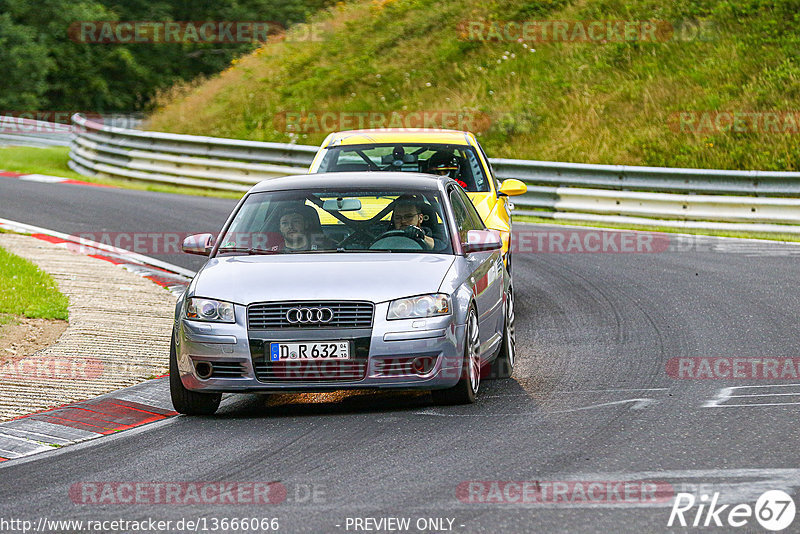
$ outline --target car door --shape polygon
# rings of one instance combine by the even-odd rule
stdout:
[[[478,313],[482,356],[499,343],[501,330],[498,326],[498,316],[502,317],[502,275],[499,251],[471,252],[467,257],[467,263],[471,272],[469,280],[476,304]],[[460,187],[452,186],[449,190],[450,202],[452,206],[458,234],[461,243],[467,242],[467,231],[472,230],[485,230],[484,224],[466,195]]]
[[[487,277],[487,286],[486,288],[490,295],[492,306],[490,313],[498,322],[498,333],[502,329],[504,318],[502,312],[502,307],[504,287],[502,256],[499,250],[491,256],[494,263],[493,268],[489,269]],[[468,212],[471,215],[474,225],[479,229],[485,230],[487,227],[466,193],[462,189],[458,189],[460,195],[464,201]]]

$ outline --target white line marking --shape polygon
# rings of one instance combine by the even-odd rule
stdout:
[[[547,412],[548,414],[559,413],[567,413],[587,410],[597,408],[634,402],[630,409],[642,409],[655,402],[653,399],[645,398],[637,398],[635,399],[629,399],[604,403],[571,409]]]
[[[670,388],[631,388],[629,389],[609,389],[587,390],[579,390],[571,391],[567,390],[561,391],[542,391],[541,395],[550,395],[554,394],[561,395],[582,394],[599,393],[630,392],[637,392],[641,391],[645,392],[656,391],[666,391]],[[496,395],[488,395],[482,397],[484,398],[498,398],[505,397],[528,396],[539,394],[537,393],[500,394]]]
[[[21,457],[19,453],[2,449],[0,449],[0,456],[9,460],[15,459]],[[7,462],[2,462],[5,463]]]
[[[800,402],[788,402],[786,403],[762,403],[740,404],[724,404],[713,406],[704,406],[707,407],[740,407],[763,406],[783,406],[796,405],[800,404]]]
[[[51,444],[62,444],[71,443],[71,441],[61,437],[53,436],[9,427],[5,428],[0,424],[0,437],[5,436],[17,437],[18,438],[27,439],[33,442],[41,442]],[[20,434],[24,434],[27,436],[14,436],[14,434],[10,434],[7,432],[15,432]]]
[[[795,393],[769,393],[757,394],[735,395],[731,395],[730,398],[738,398],[757,397],[780,396],[800,396],[800,392]]]
[[[738,395],[734,395],[737,390],[755,388],[764,388],[800,386],[797,382],[789,384],[770,384],[764,385],[734,386],[719,389],[715,398],[704,402],[702,406],[706,408],[727,407],[773,406],[792,405],[798,405],[800,402],[770,403],[730,404],[723,404],[727,401],[733,398],[750,398],[765,397],[788,396],[799,396],[800,392],[796,393],[773,393],[769,392]]]
[[[721,388],[717,393],[716,398],[706,401],[703,405],[703,407],[711,408],[720,406],[724,402],[730,399],[731,394],[734,388],[729,387],[727,388]]]
[[[58,183],[63,182],[68,180],[67,178],[61,177],[38,174],[30,174],[24,175],[18,177],[19,180],[36,182],[47,183]]]
[[[19,443],[36,447],[44,447],[49,446],[38,442],[21,437],[8,434],[2,434],[0,437],[1,438],[0,443],[3,440],[11,440],[11,445],[15,442],[19,442]]]
[[[0,440],[0,456],[7,458],[13,458],[30,455],[49,450],[55,450],[57,447],[9,435],[3,434]],[[20,450],[12,450],[8,448],[2,448],[12,446]],[[9,453],[16,456],[8,456]],[[15,443],[20,445],[15,447]]]
[[[734,386],[735,389],[760,388],[777,387],[790,387],[795,386],[800,387],[800,383],[790,383],[786,384],[782,383],[780,384],[774,384],[754,385],[738,386]]]
[[[643,398],[635,398],[616,401],[563,410],[531,412],[505,413],[475,414],[463,414],[441,413],[429,408],[415,412],[414,415],[425,415],[443,417],[487,417],[510,416],[549,415],[554,414],[569,413],[629,403],[634,403],[630,409],[642,409],[654,403],[655,399]]]

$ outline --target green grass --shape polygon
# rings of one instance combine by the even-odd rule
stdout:
[[[72,171],[67,165],[69,148],[65,147],[38,148],[34,147],[0,147],[0,170],[10,171],[28,174],[45,174],[79,180],[88,180],[82,176]]]
[[[515,221],[554,225],[596,227],[619,229],[625,229],[667,233],[673,233],[714,236],[782,241],[800,242],[800,234],[782,234],[713,230],[705,230],[690,228],[678,228],[662,226],[628,224],[612,223],[595,223],[583,221],[572,221],[561,219],[554,219],[525,215],[514,215]]]
[[[218,191],[207,189],[172,186],[165,184],[155,184],[142,181],[100,178],[78,174],[68,167],[69,151],[68,147],[51,147],[47,148],[29,147],[18,147],[0,147],[0,170],[10,171],[28,174],[40,174],[58,176],[81,181],[132,189],[169,193],[219,197],[224,198],[240,198],[245,193]]]
[[[486,113],[493,121],[479,136],[489,156],[573,162],[729,169],[800,170],[800,134],[725,131],[698,133],[672,131],[679,111],[797,111],[800,100],[800,11],[795,0],[688,0],[681,2],[653,2],[649,0],[546,1],[526,2],[507,0],[352,0],[319,13],[312,22],[329,24],[333,31],[321,32],[322,40],[273,42],[238,60],[218,76],[176,88],[162,95],[148,125],[153,129],[181,133],[308,144],[320,143],[328,131],[287,131],[279,119],[282,112],[463,110]],[[706,25],[701,39],[652,42],[564,43],[528,43],[467,40],[458,23],[469,20],[545,20],[695,21]]]
[[[0,325],[11,324],[17,324],[18,322],[17,318],[13,315],[9,314],[0,313]]]
[[[56,284],[52,278],[32,263],[8,252],[0,247],[0,314],[7,314],[32,318],[59,319],[66,320],[68,316],[68,298],[58,291]]]

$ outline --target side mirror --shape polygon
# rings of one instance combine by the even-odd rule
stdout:
[[[514,196],[521,195],[527,192],[527,188],[526,184],[521,181],[517,179],[508,179],[503,181],[500,187],[499,192],[500,194],[508,196]]]
[[[467,242],[462,244],[463,251],[467,254],[475,252],[492,251],[502,249],[502,242],[498,232],[491,230],[469,230],[467,234]]]
[[[213,247],[214,239],[213,235],[209,233],[205,233],[201,234],[197,234],[188,236],[184,239],[182,246],[182,251],[185,253],[202,255],[207,256],[210,254]]]

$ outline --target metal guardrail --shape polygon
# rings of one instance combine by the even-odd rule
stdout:
[[[234,191],[246,191],[261,180],[284,175],[305,173],[316,151],[315,147],[163,133],[110,127],[94,122],[76,114],[72,120],[80,129],[70,146],[70,168],[82,174],[141,180],[176,185]]]
[[[800,172],[744,171],[599,165],[502,159],[493,159],[492,164],[499,179],[516,178],[528,183],[528,194],[514,198],[515,213],[533,215],[545,218],[586,222],[647,225],[690,229],[706,229],[751,232],[800,234]]]
[[[737,171],[579,164],[493,158],[490,163],[499,179],[517,178],[528,184],[528,193],[513,199],[516,213],[555,219],[602,223],[640,224],[672,227],[800,234],[800,172]],[[232,191],[245,191],[259,181],[277,176],[305,173],[319,147],[142,131],[105,126],[76,114],[72,120],[78,128],[71,145],[69,166],[78,173]]]

